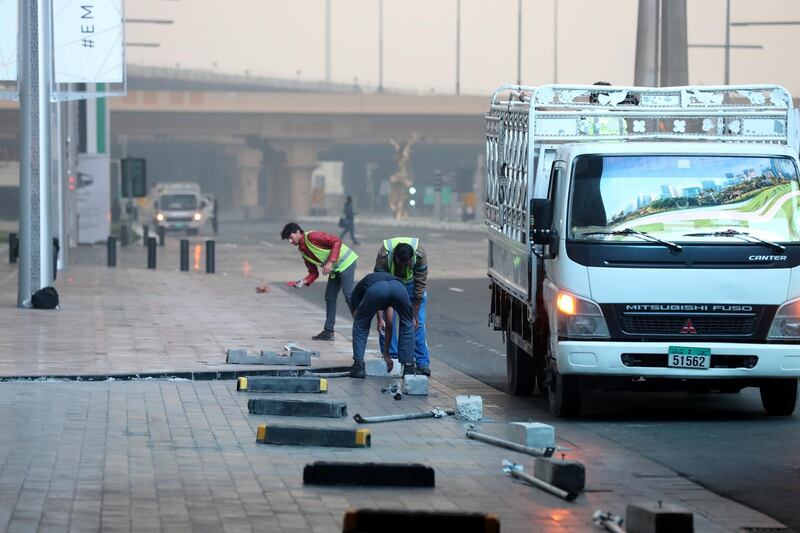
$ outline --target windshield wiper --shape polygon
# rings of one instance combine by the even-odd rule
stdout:
[[[759,243],[774,249],[781,253],[785,252],[786,247],[778,243],[773,242],[758,238],[746,232],[741,232],[730,228],[724,231],[700,233],[683,234],[684,236],[701,237],[713,236],[714,237],[723,237],[738,238],[745,241]]]
[[[630,228],[627,228],[622,230],[606,231],[599,231],[584,233],[580,236],[605,235],[628,236],[636,236],[648,241],[657,243],[668,247],[671,252],[676,253],[682,251],[682,247],[678,244],[660,239],[650,235],[645,232],[634,230]]]

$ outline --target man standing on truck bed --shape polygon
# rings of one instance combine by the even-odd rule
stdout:
[[[326,310],[326,319],[323,331],[316,335],[312,336],[312,340],[333,340],[338,292],[340,288],[349,307],[354,285],[354,276],[356,268],[357,254],[343,243],[338,237],[319,231],[312,231],[304,232],[298,224],[290,221],[281,232],[281,239],[289,240],[292,245],[297,246],[308,270],[308,275],[297,281],[291,281],[288,285],[298,288],[311,285],[319,276],[319,266],[324,274],[329,276],[325,292]]]
[[[417,373],[430,376],[430,361],[428,347],[426,341],[425,323],[427,298],[426,287],[428,268],[427,256],[424,250],[419,244],[419,239],[410,237],[394,237],[383,241],[383,245],[377,255],[374,272],[389,272],[402,280],[406,287],[409,297],[413,304],[415,332],[415,348],[414,352]],[[385,353],[384,344],[386,340],[383,333],[385,326],[384,311],[379,311],[378,316],[378,327],[381,349]],[[398,353],[396,331],[391,331],[388,354],[395,359]]]

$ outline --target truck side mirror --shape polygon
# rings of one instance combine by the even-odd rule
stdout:
[[[535,198],[530,201],[531,227],[531,241],[535,244],[552,244],[553,238],[557,235],[552,228],[552,203],[547,199],[541,199]]]

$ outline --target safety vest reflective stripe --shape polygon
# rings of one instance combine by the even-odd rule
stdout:
[[[412,268],[406,270],[402,278],[407,282],[413,280],[413,268],[416,262],[416,256],[419,240],[418,238],[406,237],[395,237],[393,238],[384,240],[384,247],[387,252],[387,260],[389,272],[394,275],[393,251],[396,246],[403,243],[408,244],[412,247],[414,255],[413,257]]]
[[[313,244],[308,238],[311,231],[304,233],[304,241],[312,256],[310,256],[301,251],[302,258],[317,266],[321,266],[326,262],[330,256],[331,250],[321,248]],[[340,254],[339,258],[332,268],[333,272],[342,272],[356,261],[358,257],[356,253],[346,245],[343,242],[340,249]]]

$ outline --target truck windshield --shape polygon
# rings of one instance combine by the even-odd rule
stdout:
[[[159,204],[161,209],[166,210],[193,210],[197,209],[197,197],[190,194],[168,194],[160,196]]]
[[[643,242],[633,234],[639,232],[673,242],[710,242],[745,243],[748,239],[730,239],[730,233],[735,232],[773,242],[800,242],[800,190],[796,166],[792,158],[774,157],[683,155],[677,156],[616,156],[584,155],[575,158],[568,238],[575,240]]]

